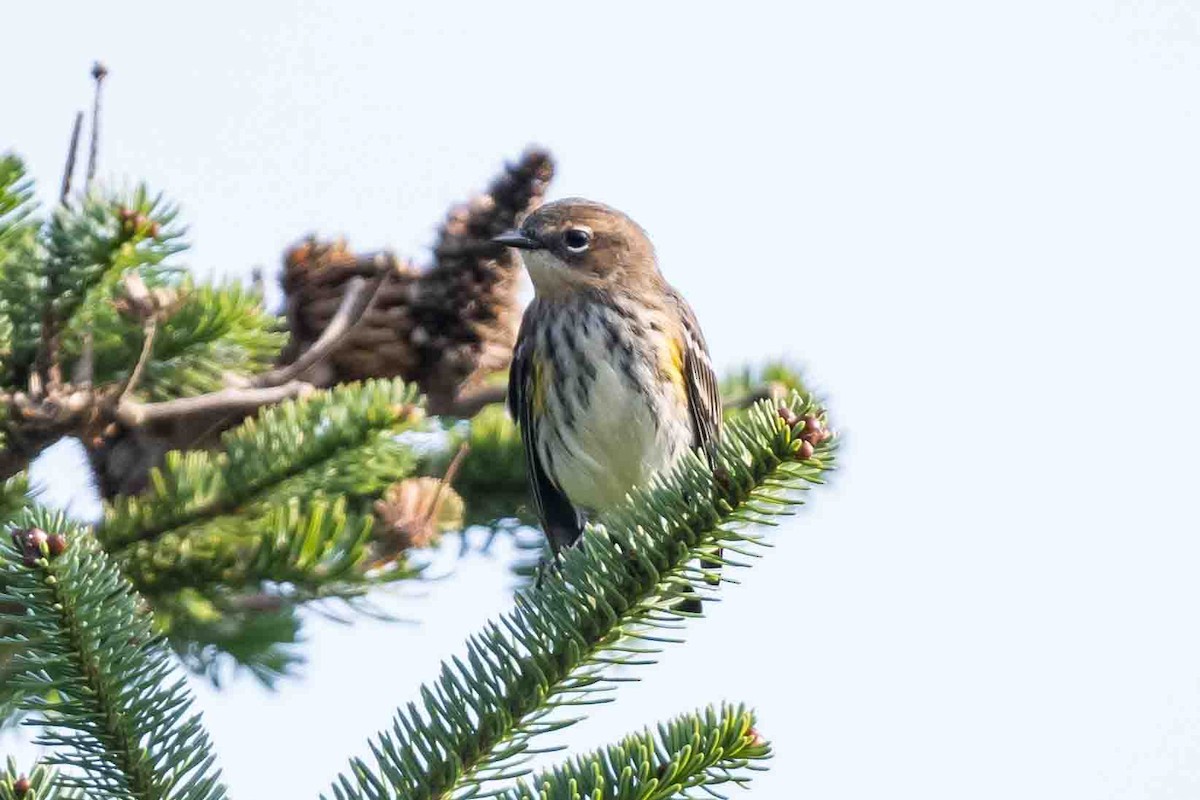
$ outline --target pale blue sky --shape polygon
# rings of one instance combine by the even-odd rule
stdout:
[[[550,146],[561,165],[552,196],[585,195],[626,209],[652,233],[668,277],[692,300],[722,366],[786,355],[805,365],[846,435],[840,476],[774,538],[778,545],[679,647],[563,740],[576,747],[604,743],[642,724],[722,698],[753,703],[779,755],[748,798],[1186,798],[1200,791],[1200,637],[1196,494],[1200,177],[1200,10],[1186,2],[914,2],[678,4],[354,3],[18,3],[6,9],[0,148],[17,148],[53,193],[73,111],[88,104],[91,59],[109,63],[102,175],[147,180],[181,202],[196,246],[187,259],[201,274],[242,276],[256,263],[275,269],[284,245],[310,231],[347,235],[354,246],[422,254],[448,204],[480,186],[530,140]],[[313,797],[486,617],[507,605],[504,562],[477,559],[420,598],[392,601],[419,625],[312,625],[307,675],[270,696],[245,679],[221,693],[196,688],[236,797]]]

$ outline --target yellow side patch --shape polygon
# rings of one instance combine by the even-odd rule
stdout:
[[[686,399],[686,391],[684,371],[684,350],[681,340],[677,338],[671,338],[665,355],[663,367],[682,399]]]

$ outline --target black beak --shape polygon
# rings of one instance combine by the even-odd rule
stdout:
[[[493,238],[492,242],[519,249],[528,250],[540,249],[543,245],[536,240],[526,236],[517,231],[508,231]]]

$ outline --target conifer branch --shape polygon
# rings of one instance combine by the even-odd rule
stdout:
[[[754,554],[755,534],[738,530],[743,524],[768,523],[798,501],[790,491],[821,482],[821,473],[832,465],[832,447],[821,420],[822,413],[811,400],[795,395],[783,408],[761,403],[731,422],[719,448],[714,473],[695,456],[685,459],[670,475],[634,492],[624,505],[605,517],[606,526],[590,528],[538,590],[517,595],[517,608],[468,641],[466,657],[444,666],[438,681],[422,690],[423,708],[411,704],[371,746],[376,768],[357,758],[331,789],[337,800],[468,797],[489,789],[492,781],[519,776],[519,766],[537,735],[573,724],[554,713],[569,706],[605,701],[617,684],[607,674],[613,666],[651,663],[660,643],[675,641],[668,632],[693,615],[678,610],[683,594],[712,595],[708,571],[688,567],[698,557],[727,567],[746,566],[733,558]]]
[[[13,533],[13,545],[0,545],[3,574],[0,601],[25,609],[6,618],[17,627],[16,641],[32,645],[32,651],[19,652],[13,660],[22,671],[12,682],[25,694],[24,708],[37,714],[30,723],[43,728],[37,742],[57,748],[47,763],[79,769],[83,774],[63,774],[62,784],[87,791],[87,797],[144,800],[218,800],[225,797],[208,740],[197,715],[187,716],[192,702],[183,681],[169,681],[172,670],[169,654],[152,630],[149,616],[138,608],[137,596],[91,537],[58,515],[30,513]]]
[[[601,796],[607,800],[665,800],[687,794],[690,790],[702,788],[711,796],[719,796],[711,787],[730,782],[742,785],[751,780],[746,771],[766,769],[753,763],[770,757],[770,748],[754,729],[754,715],[744,708],[723,705],[718,709],[711,708],[681,716],[658,726],[657,736],[649,730],[626,737],[618,744],[577,757],[534,778],[523,780],[500,796],[504,800],[576,800]]]
[[[197,451],[170,454],[163,468],[152,473],[151,491],[139,497],[118,497],[110,507],[98,535],[108,549],[118,549],[137,541],[153,540],[164,533],[235,512],[284,484],[334,459],[356,457],[355,449],[392,439],[392,434],[420,423],[423,417],[415,390],[398,381],[371,381],[315,393],[303,400],[293,400],[268,408],[222,437],[222,451],[214,455]],[[279,391],[244,389],[237,392]],[[362,464],[359,469],[371,469],[371,464]]]
[[[289,588],[276,596],[281,602],[297,602],[328,597],[353,598],[379,582],[415,577],[419,571],[392,559],[390,571],[372,577],[366,574],[374,522],[371,516],[348,512],[345,495],[333,500],[319,499],[305,503],[298,497],[271,507],[261,519],[231,519],[225,524],[209,524],[151,541],[137,542],[120,554],[121,567],[142,593],[153,595],[189,588],[202,590],[220,586],[223,591],[236,592],[268,583]]]
[[[117,420],[126,425],[133,427],[218,413],[249,413],[263,407],[306,396],[316,390],[312,385],[302,381],[294,380],[283,385],[258,388],[229,388],[202,395],[152,403],[145,403],[124,399],[117,406],[115,415]]]

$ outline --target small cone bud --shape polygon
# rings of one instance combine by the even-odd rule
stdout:
[[[794,428],[799,422],[798,416],[789,408],[785,406],[780,406],[778,409],[778,413],[781,419],[787,424],[789,428]]]
[[[814,446],[807,440],[802,440],[798,452],[800,460],[808,460],[812,458],[814,454]]]
[[[18,798],[23,798],[27,796],[31,789],[31,782],[22,774],[12,785],[14,795]]]
[[[47,542],[48,537],[45,531],[39,528],[34,527],[25,532],[25,537],[26,547],[31,550],[40,551],[41,547]]]
[[[49,552],[52,557],[60,556],[67,548],[68,542],[65,536],[59,533],[56,533],[49,536],[47,540],[47,545]]]
[[[805,433],[814,434],[819,432],[823,429],[820,421],[815,415],[807,415],[804,417],[805,429]]]

